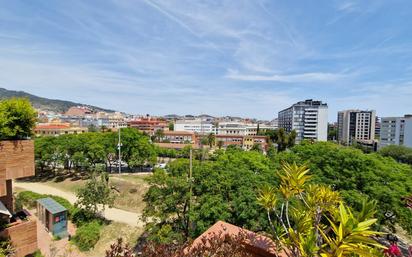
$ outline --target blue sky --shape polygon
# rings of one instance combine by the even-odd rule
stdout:
[[[379,116],[403,115],[412,111],[412,0],[309,1],[295,0],[258,0],[204,1],[188,0],[94,1],[0,0],[0,87],[25,91],[45,97],[77,101],[137,114],[189,114],[235,115],[265,119],[273,119],[279,111],[297,101],[311,98],[326,101],[329,105],[329,120],[334,121],[338,110],[352,108],[376,109]]]

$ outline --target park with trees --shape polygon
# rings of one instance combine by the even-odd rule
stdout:
[[[179,159],[169,164],[167,171],[156,171],[152,177],[148,178],[150,188],[146,195],[145,200],[149,203],[144,214],[148,217],[156,217],[157,222],[147,224],[152,240],[165,243],[175,240],[185,240],[199,235],[217,220],[221,220],[253,230],[270,232],[271,228],[266,216],[266,212],[258,205],[257,196],[262,188],[279,186],[281,181],[277,175],[285,163],[307,166],[311,174],[310,184],[327,187],[331,190],[339,192],[339,198],[353,209],[354,213],[361,212],[365,201],[377,201],[375,229],[394,228],[394,224],[398,224],[412,234],[412,219],[411,210],[407,208],[403,198],[412,193],[412,171],[409,165],[401,164],[390,158],[384,157],[378,154],[365,154],[359,150],[330,143],[318,143],[304,142],[287,151],[279,152],[270,158],[255,151],[246,152],[239,149],[230,149],[226,151],[219,152],[212,161],[194,161],[193,166],[193,180],[188,180],[189,161],[185,159]],[[193,187],[193,194],[189,195],[191,182]]]
[[[142,217],[146,223],[144,241],[163,247],[167,245],[183,245],[201,234],[219,219],[232,224],[271,236],[282,247],[286,247],[293,256],[379,256],[381,245],[375,241],[382,231],[397,232],[398,227],[412,235],[412,211],[407,207],[404,199],[412,194],[412,167],[409,161],[410,149],[401,147],[382,148],[378,153],[365,153],[360,150],[330,142],[303,142],[294,146],[294,133],[288,134],[281,130],[265,132],[272,143],[266,155],[259,150],[245,151],[236,147],[218,149],[206,155],[189,147],[179,151],[156,148],[148,136],[133,128],[124,128],[122,132],[122,160],[131,171],[138,171],[147,165],[154,165],[160,155],[174,158],[165,169],[155,169],[152,175],[145,177],[146,189],[144,195],[145,206]],[[74,207],[73,220],[78,223],[80,236],[75,237],[82,249],[90,249],[98,238],[100,229],[106,224],[96,217],[101,206],[112,206],[114,199],[107,172],[112,172],[116,166],[118,141],[116,132],[91,132],[83,134],[54,137],[40,137],[35,139],[35,159],[38,176],[50,178],[69,175],[79,177],[86,182],[77,192],[79,200]],[[35,123],[34,112],[27,100],[13,99],[0,102],[0,129],[2,138],[30,137]],[[191,167],[189,157],[192,151],[194,156]],[[79,242],[92,242],[82,247]],[[350,247],[342,247],[350,241]],[[211,137],[207,139],[211,142],[215,139]]]

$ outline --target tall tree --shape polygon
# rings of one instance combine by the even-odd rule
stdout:
[[[266,130],[265,134],[270,140],[272,142],[277,145],[277,148],[278,152],[284,151],[288,148],[292,148],[295,144],[296,136],[296,132],[297,131],[293,130],[289,133],[288,133],[282,128],[278,128],[280,129],[272,130]]]
[[[209,146],[210,146],[211,149],[215,144],[216,137],[215,136],[213,133],[209,133],[207,138]]]
[[[133,168],[140,167],[147,164],[155,164],[156,160],[156,151],[153,145],[149,142],[149,137],[143,134],[137,130],[133,128],[122,128],[121,139],[122,147],[121,149],[122,159],[127,163],[129,167]]]
[[[159,129],[158,128],[155,132],[154,137],[155,135],[155,139],[158,143],[159,142],[163,139],[164,135],[164,134],[163,130]]]

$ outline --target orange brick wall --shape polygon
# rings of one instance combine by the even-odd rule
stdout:
[[[12,180],[7,180],[6,182],[6,186],[7,190],[6,191],[6,195],[0,197],[0,200],[11,213],[15,212],[14,211],[13,198],[12,184]]]
[[[7,228],[1,232],[0,231],[0,236],[5,237],[10,239],[13,245],[16,250],[16,254],[15,257],[23,257],[36,251],[38,247],[37,244],[37,225],[35,220],[29,220],[18,224],[14,224],[10,227]]]
[[[34,142],[31,140],[18,140],[14,141],[0,141],[0,196],[3,196],[7,194],[6,185],[5,180],[32,176],[35,174],[34,153]]]

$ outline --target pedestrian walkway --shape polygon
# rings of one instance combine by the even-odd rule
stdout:
[[[46,194],[58,196],[62,197],[66,199],[73,204],[77,201],[77,196],[69,192],[63,191],[53,187],[37,182],[17,182],[17,181],[13,183],[13,187],[17,187],[37,193],[42,194]],[[104,212],[103,211],[103,216],[108,220],[127,224],[134,227],[143,227],[144,223],[141,220],[141,213],[136,213],[115,208],[106,208]]]

